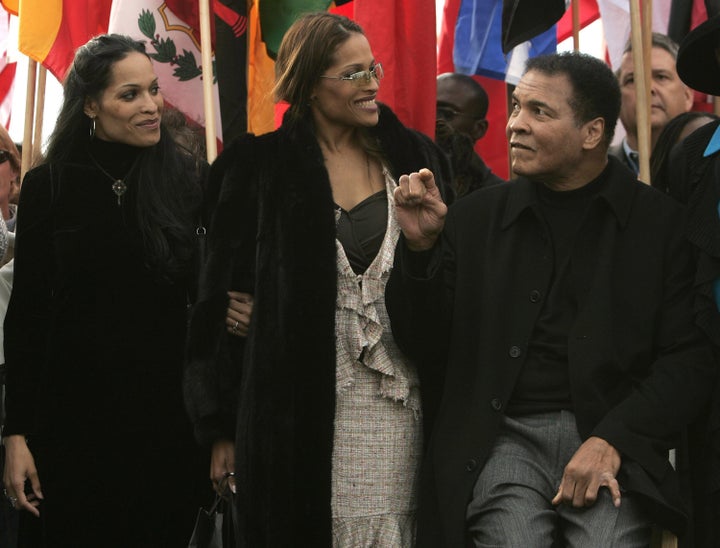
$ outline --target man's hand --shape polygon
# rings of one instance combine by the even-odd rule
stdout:
[[[399,177],[399,183],[394,193],[396,217],[405,237],[408,247],[413,251],[422,251],[432,248],[443,228],[447,207],[443,202],[431,171],[424,168],[420,171]]]
[[[610,490],[614,506],[618,507],[621,502],[620,488],[616,478],[621,462],[621,457],[617,450],[606,441],[598,437],[590,437],[579,448],[566,466],[560,486],[556,495],[552,500],[552,504],[557,505],[564,503],[577,507],[591,506],[595,503],[600,487],[605,486]]]

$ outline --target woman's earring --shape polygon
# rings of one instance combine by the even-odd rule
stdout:
[[[90,139],[93,139],[95,134],[96,128],[96,121],[94,117],[91,117],[90,120],[91,120],[90,133]]]

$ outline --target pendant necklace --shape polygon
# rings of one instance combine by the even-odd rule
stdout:
[[[118,206],[121,206],[121,202],[122,196],[127,192],[127,186],[123,179],[118,178],[114,177],[107,172],[96,160],[90,153],[89,156],[94,165],[106,176],[113,182],[111,188],[117,197],[117,202]]]

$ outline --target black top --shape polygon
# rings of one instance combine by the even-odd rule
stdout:
[[[553,270],[552,281],[528,346],[527,358],[509,403],[508,414],[519,415],[573,408],[571,396],[568,365],[568,334],[577,312],[578,301],[575,289],[569,282],[572,265],[569,260],[572,249],[590,203],[604,185],[607,168],[599,178],[580,188],[569,191],[554,191],[541,184],[537,185],[540,209],[549,229],[553,252]]]
[[[356,274],[361,275],[370,265],[381,248],[387,225],[387,197],[386,190],[384,189],[368,197],[353,207],[350,211],[346,211],[338,206],[340,217],[337,224],[337,237],[344,249],[351,267]]]

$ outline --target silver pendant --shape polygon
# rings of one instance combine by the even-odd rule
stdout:
[[[122,180],[118,179],[113,183],[112,188],[113,192],[117,195],[117,201],[118,205],[121,205],[121,199],[124,194],[127,190],[127,186]]]

